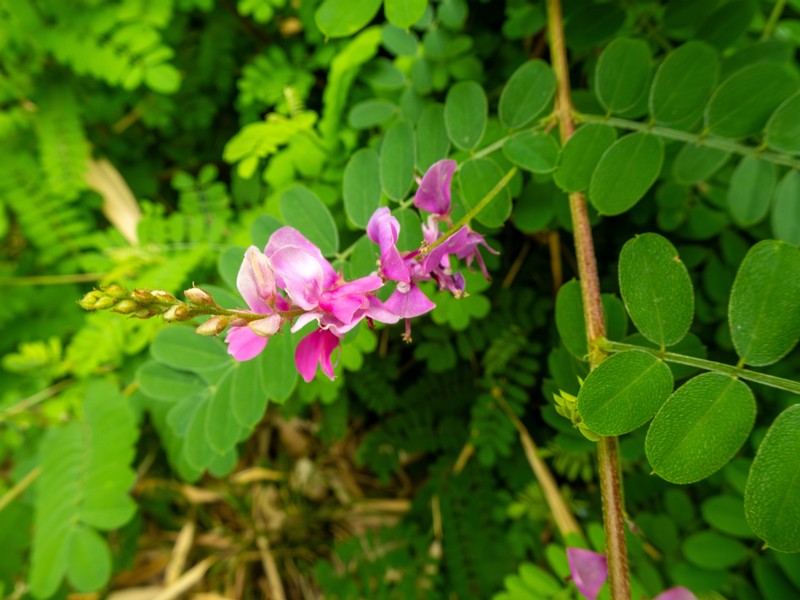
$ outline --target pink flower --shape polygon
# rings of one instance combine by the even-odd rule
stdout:
[[[697,600],[697,598],[691,591],[684,587],[679,586],[677,587],[671,588],[661,593],[652,600]]]
[[[246,252],[237,277],[237,287],[251,311],[255,313],[269,315],[270,329],[278,330],[281,324],[279,315],[274,315],[272,307],[279,301],[274,273],[268,259],[255,246],[251,246]],[[235,326],[230,328],[224,341],[228,344],[228,351],[236,360],[243,361],[250,360],[263,351],[268,342],[268,337],[263,337],[247,326]],[[278,317],[277,323],[274,317]]]
[[[334,376],[333,366],[331,362],[331,354],[340,344],[340,338],[330,331],[325,329],[319,329],[305,336],[297,346],[295,353],[295,360],[298,371],[305,381],[309,382],[313,380],[318,364],[322,369],[323,373],[333,380]]]
[[[595,600],[608,575],[606,555],[579,548],[567,548],[566,552],[573,580],[580,593],[588,600]]]
[[[450,213],[451,193],[450,189],[452,178],[456,169],[457,164],[454,160],[443,159],[434,164],[428,169],[420,182],[414,200],[414,205],[418,208],[443,217]]]

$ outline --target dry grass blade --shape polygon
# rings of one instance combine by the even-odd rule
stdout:
[[[132,192],[121,175],[113,165],[105,159],[89,161],[89,167],[85,177],[87,184],[101,195],[104,201],[102,208],[104,214],[108,219],[132,245],[138,245],[137,226],[142,217],[141,211]]]
[[[173,548],[171,559],[165,571],[164,580],[165,586],[169,586],[176,582],[184,570],[187,562],[188,555],[193,545],[194,541],[196,527],[193,520],[189,520],[184,525],[179,533]]]
[[[210,556],[201,561],[160,593],[152,598],[152,600],[174,600],[187,591],[195,585],[201,582],[209,568],[217,562],[218,557],[214,556]]]
[[[258,536],[257,542],[262,564],[266,573],[272,600],[286,600],[284,588],[281,580],[276,562],[270,548],[269,542],[265,536]]]

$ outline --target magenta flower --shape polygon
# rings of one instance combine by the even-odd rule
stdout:
[[[697,600],[697,598],[691,591],[686,588],[678,585],[677,587],[671,588],[661,593],[652,600]]]
[[[581,594],[588,600],[595,600],[608,575],[607,566],[607,560],[606,555],[579,548],[567,548],[566,552],[573,581]]]
[[[305,336],[296,347],[295,360],[298,371],[306,382],[313,381],[318,365],[322,368],[323,373],[333,380],[334,376],[334,367],[330,360],[333,352],[340,344],[340,338],[330,331],[325,329],[319,329]]]
[[[452,160],[441,160],[429,167],[419,184],[414,200],[414,205],[418,208],[442,217],[446,216],[450,213],[451,195],[450,189],[452,178],[456,169],[457,163]]]
[[[261,321],[267,321],[271,323],[270,328],[276,331],[280,328],[281,322],[279,315],[273,313],[273,308],[279,300],[274,273],[268,259],[255,246],[251,246],[246,252],[237,277],[237,287],[251,311],[255,313],[270,315]],[[258,320],[253,328],[246,326],[237,326],[231,327],[225,339],[228,346],[228,351],[236,360],[243,361],[250,360],[263,351],[268,342],[268,338],[258,334],[265,333],[263,329],[259,330]]]

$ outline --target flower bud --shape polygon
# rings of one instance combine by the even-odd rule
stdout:
[[[150,290],[144,289],[134,289],[131,293],[132,298],[140,304],[145,305],[152,303],[154,301],[154,297],[151,294]]]
[[[196,328],[195,332],[200,335],[207,336],[213,336],[223,332],[228,325],[229,320],[227,316],[218,315],[212,317]]]
[[[113,306],[118,301],[114,298],[109,296],[104,295],[98,299],[94,307],[96,309],[100,310],[109,308]]]
[[[130,314],[134,312],[139,308],[138,304],[134,301],[130,299],[124,299],[119,302],[114,306],[113,311],[122,314]]]
[[[249,322],[247,327],[257,335],[261,337],[270,337],[278,332],[281,328],[282,320],[281,315],[273,314],[265,318]]]
[[[164,320],[168,322],[181,321],[185,321],[192,317],[191,316],[187,307],[185,304],[175,304],[168,309],[163,315]]]
[[[158,301],[164,303],[168,303],[172,304],[178,302],[177,298],[168,292],[161,290],[153,290],[149,293]]]
[[[98,300],[102,297],[102,293],[96,290],[87,293],[78,303],[83,309],[88,310],[95,310]]]
[[[126,298],[128,295],[128,290],[121,286],[117,284],[111,284],[111,285],[103,287],[102,290],[104,294],[113,298],[118,299]]]
[[[191,302],[198,305],[214,305],[216,304],[212,296],[208,292],[197,287],[192,288],[184,291],[184,293],[187,299]]]

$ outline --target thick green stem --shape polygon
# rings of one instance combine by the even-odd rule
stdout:
[[[800,382],[742,368],[741,366],[734,366],[709,360],[626,343],[603,340],[600,345],[608,352],[619,352],[629,350],[639,350],[647,352],[669,362],[695,367],[709,371],[728,375],[786,391],[800,395]]]
[[[771,38],[774,31],[785,6],[787,0],[777,0],[773,8],[762,32],[761,41]]]
[[[697,134],[684,131],[621,118],[597,115],[581,114],[576,114],[575,118],[580,122],[604,124],[623,129],[634,131],[648,132],[659,137],[690,143],[746,156],[751,156],[766,161],[800,170],[800,160],[787,155],[766,151],[759,147],[754,147],[737,143],[731,140],[710,135]]]
[[[622,494],[622,488],[616,437],[604,437],[598,444],[598,459],[611,595],[613,600],[631,600],[629,577]],[[595,368],[606,356],[597,343],[605,338],[605,324],[595,255],[586,202],[582,193],[572,193],[569,199],[585,315],[587,339],[589,343],[590,367]],[[551,61],[557,82],[556,112],[562,144],[566,142],[576,129],[572,117],[574,111],[572,103],[560,0],[547,0],[549,42]]]

